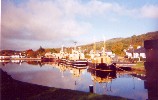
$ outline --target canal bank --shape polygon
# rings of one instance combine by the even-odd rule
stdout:
[[[0,68],[1,78],[1,98],[2,100],[15,99],[23,100],[27,99],[31,99],[36,100],[36,99],[47,100],[63,100],[61,99],[68,100],[87,100],[97,100],[95,99],[103,100],[107,99],[108,100],[127,100],[127,99],[119,97],[113,96],[104,95],[100,95],[96,94],[83,92],[79,91],[70,90],[66,89],[62,89],[56,88],[37,85],[23,82],[18,81],[13,79],[5,72],[1,69]]]
[[[137,62],[136,65],[135,65],[131,67],[132,71],[133,71],[137,74],[145,75],[146,74],[146,70],[144,64],[144,62]]]
[[[137,62],[136,65],[132,66],[132,69],[135,70],[141,71],[145,71],[144,62]]]

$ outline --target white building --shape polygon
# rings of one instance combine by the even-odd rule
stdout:
[[[135,50],[134,51],[134,58],[138,58],[143,57],[141,58],[146,58],[145,52],[145,48],[144,47],[140,47]]]
[[[56,55],[54,53],[48,52],[46,54],[45,52],[45,57],[48,58],[54,58]]]
[[[141,58],[146,58],[145,52],[145,48],[140,46],[139,45],[135,51],[133,48],[126,51],[125,49],[125,52],[127,57],[130,58],[138,58],[143,57]]]
[[[10,59],[10,56],[5,56],[1,55],[0,58],[1,59]]]

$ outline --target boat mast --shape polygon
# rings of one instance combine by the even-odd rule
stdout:
[[[61,51],[64,52],[63,47],[65,45],[62,45]]]
[[[105,51],[106,47],[105,42],[105,36],[103,36],[104,40],[104,46],[103,51],[103,55],[105,55]]]
[[[94,45],[93,46],[94,54],[96,54],[96,47],[95,36],[94,39]]]
[[[76,52],[76,46],[77,42],[75,40],[74,42],[75,46],[74,49]]]

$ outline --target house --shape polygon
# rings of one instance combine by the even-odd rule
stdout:
[[[113,55],[112,51],[110,50],[105,50],[105,53],[109,56]]]
[[[50,52],[46,52],[48,53],[45,53],[45,57],[48,58],[54,58],[55,56],[55,54]]]
[[[130,49],[126,50],[124,50],[125,53],[128,58],[132,58],[133,56],[133,54],[134,50]]]
[[[0,55],[0,60],[5,60],[10,59],[10,56]]]
[[[138,49],[134,50],[134,58],[140,58],[138,57],[146,58],[145,52],[145,48],[143,47],[139,47]]]
[[[20,55],[17,54],[15,55],[16,54],[9,56],[12,58],[20,58]]]
[[[15,53],[9,57],[12,59],[14,59],[25,58],[25,54],[20,52],[16,52],[18,53]]]
[[[140,46],[139,45],[135,51],[132,47],[132,49],[128,49],[127,52],[125,49],[126,56],[129,58],[139,58],[139,60],[142,56],[142,58],[146,58],[145,52],[145,48]]]

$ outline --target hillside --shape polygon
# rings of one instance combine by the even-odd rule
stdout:
[[[137,46],[141,46],[145,45],[143,44],[145,40],[149,40],[158,39],[158,31],[154,31],[156,32],[149,32],[144,34],[138,35],[134,35],[130,37],[124,38],[116,38],[110,39],[106,41],[105,40],[105,45],[107,50],[111,50],[114,53],[118,55],[123,56],[125,55],[123,51],[123,50],[128,48],[131,44],[136,50]],[[24,51],[31,56],[28,57],[37,57],[37,54],[43,55],[47,52],[59,52],[61,48],[44,48],[40,47],[38,50],[34,51],[31,49]],[[77,47],[81,47],[84,52],[84,53],[88,53],[93,49],[94,45],[92,42],[91,44],[81,45]],[[0,50],[0,55],[11,55],[19,52],[20,51],[10,50],[2,50],[1,52]],[[96,50],[101,50],[104,45],[104,41],[100,41],[96,42]],[[68,47],[70,48],[63,49],[65,50],[69,53],[71,53],[71,51],[73,47]]]
[[[158,31],[154,31],[156,32],[150,32],[140,35],[134,35],[130,37],[124,38],[115,38],[108,40],[105,42],[106,46],[107,51],[108,50],[112,50],[112,52],[117,53],[115,54],[124,56],[124,54],[123,50],[128,48],[130,44],[131,45],[134,47],[135,50],[137,47],[137,46],[141,46],[145,45],[143,44],[145,40],[149,40],[158,39]],[[93,50],[93,42],[92,44],[84,45],[81,46],[82,49],[86,49],[88,53],[92,48]],[[96,48],[97,50],[101,50],[101,49],[104,45],[104,41],[99,41],[101,42],[96,42]]]

